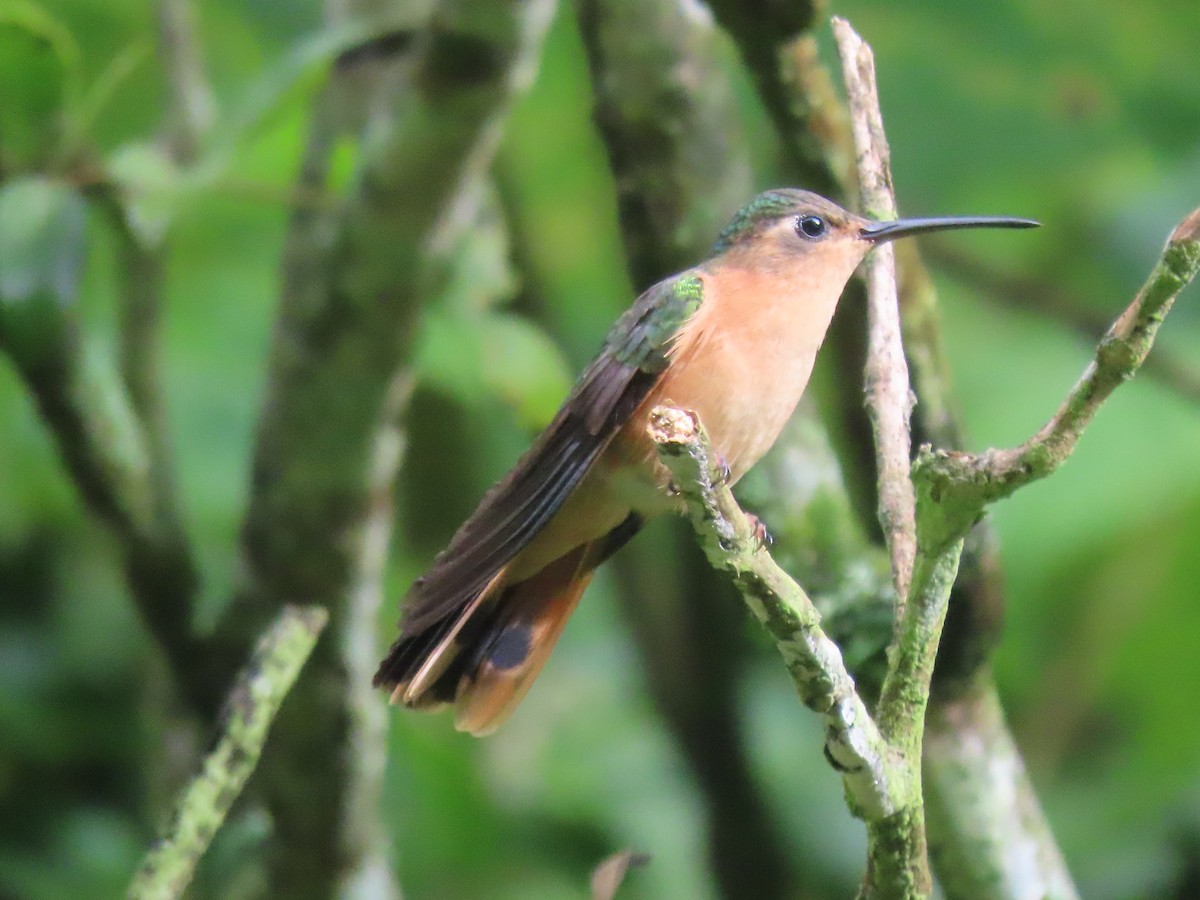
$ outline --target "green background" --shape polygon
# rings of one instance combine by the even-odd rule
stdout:
[[[996,213],[1037,217],[1046,227],[1031,235],[957,235],[937,245],[1030,281],[1024,307],[939,274],[947,348],[973,449],[1019,443],[1048,417],[1090,357],[1090,343],[1049,298],[1059,291],[1101,320],[1114,316],[1135,292],[1172,225],[1200,202],[1200,81],[1195,66],[1200,4],[1175,2],[844,2],[833,4],[874,46],[903,214]],[[1186,896],[1200,873],[1200,398],[1146,372],[1112,398],[1061,473],[995,508],[1008,586],[1008,625],[994,664],[1011,723],[1084,897]],[[77,47],[80,84],[91,85],[124,53],[131,64],[90,128],[99,149],[146,188],[146,215],[165,209],[176,217],[169,261],[165,377],[187,523],[205,571],[202,625],[213,620],[231,589],[289,199],[320,66],[290,80],[290,60],[322,25],[317,3],[209,0],[197,5],[204,53],[232,156],[213,178],[161,178],[144,149],[162,123],[164,87],[153,55],[153,10],[130,0],[61,0],[43,5]],[[149,760],[164,752],[157,714],[166,687],[162,666],[125,593],[112,542],[83,509],[13,368],[0,363],[0,895],[40,898],[117,896],[154,834],[162,787],[148,781]],[[383,814],[393,835],[398,879],[412,897],[583,897],[588,873],[604,855],[631,846],[655,857],[629,881],[627,897],[714,897],[697,788],[649,702],[607,570],[599,575],[538,684],[505,730],[483,742],[454,733],[447,717],[393,713]],[[418,375],[387,586],[395,599],[549,416],[635,289],[624,274],[610,174],[592,122],[586,66],[569,7],[554,22],[537,82],[513,114],[495,171],[522,279],[511,305],[474,325],[429,315],[416,357]],[[741,688],[753,758],[784,834],[811,880],[836,896],[852,890],[862,861],[862,827],[845,813],[837,777],[821,759],[818,723],[797,704],[773,650],[747,625],[753,659]],[[43,114],[57,103],[63,59],[19,29],[0,28],[0,142],[9,174],[37,160]],[[100,221],[90,221],[83,312],[91,335],[111,353],[114,337],[111,242]],[[1171,316],[1157,350],[1200,372],[1200,312],[1193,289]],[[745,75],[731,69],[760,142],[759,185],[773,186],[774,147]],[[210,884],[266,826],[243,818],[206,862]],[[380,620],[380,648],[392,637],[394,607]]]

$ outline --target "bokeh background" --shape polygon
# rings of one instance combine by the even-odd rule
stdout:
[[[1035,216],[1047,227],[1022,236],[955,235],[927,248],[942,300],[946,344],[972,449],[1017,443],[1042,424],[1088,361],[1092,335],[1132,297],[1171,227],[1200,201],[1200,80],[1194,66],[1200,7],[1190,0],[957,3],[952,0],[838,0],[830,10],[849,18],[875,49],[902,213],[990,213]],[[1165,363],[1115,394],[1063,471],[996,508],[1009,615],[994,666],[1014,731],[1084,897],[1190,897],[1200,878],[1200,360],[1200,297],[1193,288],[1170,317],[1155,353]],[[611,566],[599,575],[538,684],[505,730],[483,742],[455,733],[447,717],[391,713],[388,774],[381,802],[399,880],[409,897],[583,897],[589,870],[607,854],[628,846],[654,855],[627,883],[628,897],[716,898],[706,852],[707,826],[697,785],[653,707],[615,595],[640,588]],[[162,666],[125,590],[112,542],[84,510],[15,371],[0,362],[0,897],[116,897],[154,834],[164,789],[147,776],[161,743]],[[587,66],[569,3],[555,17],[536,81],[510,118],[495,173],[520,278],[511,303],[470,325],[430,314],[415,353],[417,373],[387,586],[396,599],[556,406],[612,321],[635,295],[620,248],[612,175],[594,127]],[[214,621],[232,587],[289,201],[320,66],[288,82],[297,50],[323,27],[317,2],[208,0],[197,5],[204,58],[223,122],[259,102],[262,85],[289,83],[229,145],[234,160],[219,179],[162,190],[176,218],[168,271],[165,380],[188,529],[201,557],[204,581],[200,628]],[[845,812],[838,779],[822,759],[817,723],[796,701],[775,653],[747,622],[739,694],[751,760],[806,896],[848,896],[861,871],[863,828]],[[154,138],[167,111],[153,48],[153,9],[133,0],[53,0],[36,4],[69,32],[86,78],[96,78],[121,53],[135,60],[93,122],[96,145],[137,171],[137,146]],[[0,28],[0,138],[7,172],[20,168],[21,117],[37,113],[48,70],[13,63],[20,36]],[[110,350],[114,340],[112,243],[101,222],[91,220],[83,308],[89,334]],[[778,148],[732,48],[727,66],[758,147],[758,186],[774,186]],[[206,862],[209,884],[265,827],[244,816]],[[396,612],[391,603],[380,618],[379,647],[390,641]],[[638,539],[652,549],[671,525],[663,522]]]

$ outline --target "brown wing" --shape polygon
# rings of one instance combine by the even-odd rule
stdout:
[[[557,415],[508,476],[491,489],[425,575],[416,581],[408,593],[400,636],[376,673],[374,684],[393,686],[406,680],[421,667],[423,659],[443,643],[463,614],[479,598],[506,565],[533,540],[588,472],[606,446],[647,395],[666,367],[666,354],[673,334],[698,304],[698,278],[678,276],[648,289],[613,328],[600,355],[587,369]]]

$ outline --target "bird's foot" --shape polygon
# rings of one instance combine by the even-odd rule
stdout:
[[[729,484],[732,479],[732,469],[724,457],[719,452],[714,450],[715,458],[714,468],[715,474],[714,483],[718,486],[724,486]]]
[[[774,539],[767,529],[765,525],[759,517],[751,513],[746,513],[747,519],[751,527],[752,535],[760,549],[765,549],[769,547],[774,543]]]

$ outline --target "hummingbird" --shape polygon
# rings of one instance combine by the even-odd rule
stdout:
[[[399,635],[379,667],[373,684],[391,691],[391,702],[423,710],[455,704],[455,727],[478,736],[489,734],[506,720],[540,672],[595,571],[651,517],[680,510],[646,428],[651,410],[663,403],[697,412],[732,485],[770,449],[802,396],[837,303],[856,267],[873,247],[901,237],[959,228],[1027,228],[1038,222],[1008,217],[915,218],[878,222],[854,214],[815,193],[789,188],[764,191],[738,211],[700,264],[649,287],[618,320],[549,425],[505,477],[492,487],[406,597]]]

